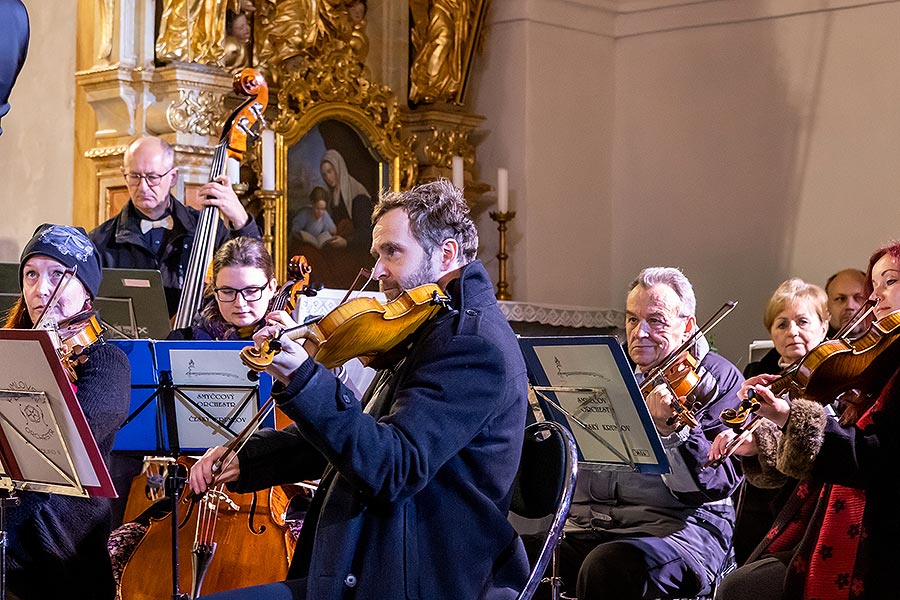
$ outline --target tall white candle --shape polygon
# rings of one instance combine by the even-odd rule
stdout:
[[[464,186],[464,169],[463,158],[460,156],[452,156],[452,182],[454,186],[461,190]]]
[[[240,163],[237,159],[233,158],[228,158],[226,165],[226,175],[228,176],[231,185],[235,185],[240,183]]]
[[[261,143],[261,158],[262,176],[261,189],[266,190],[275,190],[275,133],[270,129],[263,129]]]
[[[497,188],[498,208],[498,212],[505,213],[509,211],[508,184],[508,170],[504,168],[498,168],[497,175]]]

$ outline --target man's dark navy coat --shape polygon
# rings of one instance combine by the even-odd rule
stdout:
[[[521,542],[506,518],[521,449],[527,405],[527,382],[524,362],[514,335],[494,300],[492,284],[479,260],[464,267],[461,277],[448,286],[453,309],[443,309],[418,335],[406,357],[388,378],[382,370],[371,388],[382,388],[371,396],[375,414],[365,413],[361,404],[329,371],[308,359],[298,370],[287,387],[276,392],[277,405],[296,422],[284,431],[259,431],[239,454],[241,477],[233,489],[240,491],[321,475],[326,460],[330,464],[304,523],[289,578],[306,578],[306,597],[318,600],[343,598],[378,599],[420,598],[430,600],[511,596],[523,585],[528,567]]]

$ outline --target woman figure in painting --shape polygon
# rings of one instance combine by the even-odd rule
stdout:
[[[261,241],[245,237],[240,237],[228,241],[219,248],[213,257],[213,284],[207,295],[199,313],[190,327],[171,332],[168,339],[219,340],[235,340],[250,339],[254,331],[263,324],[271,301],[277,289],[272,258]]]
[[[82,498],[28,491],[18,493],[19,505],[7,510],[5,528],[8,537],[7,558],[7,588],[15,598],[23,600],[50,598],[111,599],[115,596],[115,585],[107,545],[110,532],[110,500],[106,498]],[[66,268],[76,267],[76,273],[65,286],[56,305],[48,310],[43,320],[59,323],[91,310],[91,304],[99,289],[102,273],[97,250],[82,228],[45,224],[40,226],[23,250],[19,265],[19,282],[22,293],[7,315],[5,328],[31,329],[41,317],[56,286],[63,277]],[[115,435],[127,416],[130,399],[130,367],[126,356],[119,348],[103,342],[102,338],[85,349],[85,362],[75,365],[75,393],[104,460],[107,464]]]
[[[324,153],[320,166],[322,177],[328,187],[330,197],[327,208],[337,226],[337,233],[330,245],[338,248],[349,247],[363,249],[367,256],[370,251],[372,231],[371,219],[373,204],[370,195],[361,183],[350,175],[343,157],[337,150],[329,149]]]

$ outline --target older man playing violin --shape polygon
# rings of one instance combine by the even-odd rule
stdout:
[[[667,597],[687,597],[708,593],[729,552],[734,514],[731,497],[741,480],[733,462],[727,461],[715,469],[703,469],[712,438],[725,427],[718,420],[720,410],[735,403],[735,394],[743,379],[736,368],[719,355],[690,349],[700,354],[699,382],[692,394],[699,407],[694,413],[699,424],[694,428],[676,419],[676,399],[665,384],[650,385],[645,398],[673,471],[665,476],[585,469],[580,471],[562,550],[562,574],[570,595],[574,589],[579,599],[599,598],[632,599]],[[642,271],[632,285],[626,300],[627,353],[634,363],[639,381],[692,336],[695,329],[695,296],[689,280],[676,268],[649,268]]]
[[[361,405],[331,372],[311,359],[302,345],[285,339],[269,370],[278,381],[273,392],[279,407],[295,421],[286,431],[258,431],[217,478],[240,492],[318,475],[328,466],[305,520],[287,582],[217,594],[214,598],[308,598],[323,600],[351,597],[359,599],[515,597],[529,572],[523,545],[506,519],[519,458],[527,408],[527,382],[524,362],[513,332],[495,303],[491,281],[476,256],[477,233],[461,193],[443,179],[400,194],[384,194],[375,208],[372,253],[377,260],[374,272],[389,299],[423,284],[437,284],[450,298],[450,305],[377,362],[381,369]],[[211,482],[213,464],[225,451],[219,447],[208,452],[190,472],[191,489],[202,493]],[[278,330],[270,325],[256,334],[257,347]]]

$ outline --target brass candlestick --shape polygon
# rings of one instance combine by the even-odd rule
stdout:
[[[507,273],[506,269],[509,256],[506,252],[506,240],[507,222],[511,221],[516,215],[515,211],[508,212],[489,212],[490,218],[498,223],[499,239],[499,251],[497,255],[499,266],[498,290],[496,296],[498,300],[510,300],[511,296],[508,291],[509,285],[507,281]]]
[[[276,266],[280,269],[282,265],[286,265],[286,257],[280,255],[287,254],[283,244],[276,244],[276,234],[275,225],[281,217],[286,220],[286,214],[278,214],[285,212],[285,203],[279,201],[283,195],[280,190],[257,190],[254,194],[260,201],[262,211],[262,240],[266,248],[275,261]]]

